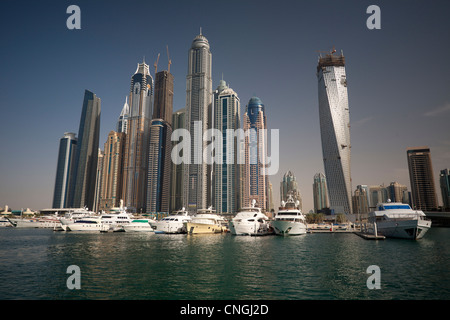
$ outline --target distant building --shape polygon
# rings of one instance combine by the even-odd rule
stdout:
[[[126,97],[126,100],[121,112],[117,123],[117,132],[127,133],[127,128],[129,113],[128,97]]]
[[[325,208],[329,208],[328,193],[327,189],[326,178],[324,174],[322,173],[317,173],[314,177],[313,189],[314,207],[314,212],[317,213],[323,209]]]
[[[299,201],[299,207],[301,211],[302,209],[302,199],[298,184],[295,176],[290,170],[284,174],[283,179],[280,184],[280,195],[281,201],[287,201],[290,195],[292,197],[294,201],[294,202]]]
[[[440,187],[443,201],[443,205],[446,210],[450,210],[450,178],[449,169],[442,169],[444,170],[440,170]]]
[[[417,209],[426,211],[435,210],[439,207],[438,206],[435,186],[433,172],[430,149],[427,147],[415,147],[407,149],[407,156],[410,180],[413,203],[413,206]]]
[[[389,199],[393,202],[403,202],[403,197],[404,191],[407,191],[407,186],[405,185],[403,185],[397,182],[391,182],[389,186],[387,187],[389,194]]]
[[[76,134],[72,133],[66,132],[60,141],[57,166],[55,184],[52,208],[67,208],[69,205],[69,194],[71,181],[72,175],[71,177],[72,167],[74,162],[74,158],[76,150],[77,142]]]
[[[385,203],[389,199],[389,195],[388,190],[384,185],[375,185],[369,187],[369,202],[370,208],[374,208],[378,203]]]
[[[98,157],[100,124],[101,101],[92,91],[85,90],[81,116],[78,135],[77,149],[74,161],[73,182],[70,194],[71,199],[70,206],[75,208],[86,207],[93,211],[95,193]]]
[[[243,129],[250,134],[245,136],[245,141],[244,146],[245,150],[244,181],[244,194],[242,207],[246,207],[250,206],[252,201],[256,199],[256,206],[260,207],[263,211],[267,210],[267,178],[265,165],[266,147],[266,137],[263,129],[267,129],[265,111],[265,107],[262,102],[258,97],[252,97],[246,107],[246,111],[243,117]]]
[[[112,209],[110,208],[119,207],[122,194],[123,180],[122,182],[123,174],[123,152],[125,141],[125,132],[119,132],[111,131],[108,135],[107,140],[104,145],[103,166],[101,181],[101,185],[99,205],[99,209],[107,212]]]
[[[351,160],[350,127],[349,110],[345,64],[345,59],[343,55],[336,55],[332,52],[324,57],[320,56],[317,67],[319,106],[319,112],[323,159],[327,184],[330,206],[337,213],[352,214]]]
[[[365,214],[369,212],[370,211],[369,206],[369,198],[367,193],[368,189],[367,186],[363,185],[358,185],[356,189],[352,198],[353,204],[353,212],[356,214]]]
[[[95,212],[99,212],[99,207],[101,194],[102,184],[103,164],[104,152],[100,149],[98,149],[98,158],[96,174],[96,181],[94,199],[93,209],[91,209]]]

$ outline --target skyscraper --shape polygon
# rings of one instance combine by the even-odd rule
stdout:
[[[240,128],[240,100],[235,91],[227,86],[226,82],[221,80],[214,94],[214,129],[221,131],[222,145],[222,163],[214,162],[214,176],[213,180],[214,184],[213,192],[214,206],[215,210],[219,213],[226,213],[233,214],[237,212],[239,203],[239,168],[242,164],[238,164],[238,160],[239,141],[237,135],[227,135],[227,130],[234,131]]]
[[[151,121],[150,132],[149,155],[148,177],[147,196],[147,212],[169,212],[170,192],[171,157],[171,136],[172,130],[171,125],[162,119],[154,119]]]
[[[317,213],[321,210],[325,208],[329,208],[328,194],[325,175],[322,173],[318,173],[314,175],[313,191],[314,207],[314,212]]]
[[[117,128],[117,132],[121,132],[126,133],[127,131],[127,127],[129,112],[128,97],[126,97],[126,100],[118,119]]]
[[[60,140],[60,144],[59,149],[57,166],[53,202],[52,208],[67,208],[69,205],[69,193],[71,182],[71,175],[75,152],[76,152],[77,141],[76,134],[72,133],[66,132]]]
[[[130,211],[145,212],[146,207],[147,169],[149,137],[149,128],[151,116],[151,111],[153,99],[153,79],[150,74],[148,65],[144,62],[138,64],[137,70],[131,78],[131,88],[129,96],[129,113],[127,125],[127,133],[124,154],[123,198],[124,204]]]
[[[322,145],[323,159],[330,203],[330,207],[337,213],[352,214],[352,200],[350,153],[350,128],[349,111],[346,74],[345,69],[345,59],[343,55],[336,55],[332,52],[324,57],[320,56],[317,68],[320,125]]]
[[[194,212],[207,206],[207,192],[208,188],[207,169],[207,164],[203,159],[203,151],[206,147],[206,141],[203,141],[203,134],[208,128],[208,116],[212,107],[212,81],[211,77],[212,57],[208,40],[201,33],[195,37],[189,50],[188,61],[188,68],[186,90],[186,104],[185,129],[189,132],[191,137],[190,156],[190,164],[185,164],[184,168],[183,199],[184,205],[188,211]]]
[[[281,201],[287,201],[289,196],[291,196],[294,201],[298,200],[300,204],[299,207],[301,211],[302,209],[302,200],[301,195],[295,175],[289,170],[290,171],[286,172],[281,183],[280,184],[280,195]]]
[[[243,118],[243,130],[250,133],[245,135],[245,145],[244,186],[244,194],[242,206],[245,207],[250,206],[252,200],[256,200],[256,205],[262,209],[263,211],[267,209],[267,197],[266,152],[266,131],[263,129],[267,129],[265,111],[265,107],[262,102],[258,97],[252,97],[246,107],[246,111]]]
[[[172,161],[171,186],[171,190],[170,195],[171,199],[170,204],[170,211],[180,210],[183,206],[183,200],[182,202],[183,192],[183,164],[177,164]],[[173,113],[172,120],[172,125],[173,131],[184,128],[185,124],[185,110],[184,108]],[[174,141],[172,147],[175,143]]]
[[[147,200],[147,212],[169,212],[170,200],[170,180],[172,168],[171,154],[172,148],[171,136],[172,132],[173,96],[173,75],[166,70],[156,73],[155,80],[155,90],[153,116],[150,126],[150,137],[149,148],[148,171]]]
[[[442,169],[444,170],[440,170],[440,186],[443,202],[443,207],[448,210],[450,209],[450,176],[449,169]]]
[[[155,91],[154,96],[153,119],[162,119],[168,123],[168,125],[172,123],[174,87],[174,76],[169,72],[165,70],[156,73],[155,78]]]
[[[412,195],[413,205],[416,209],[428,211],[433,210],[438,208],[433,172],[430,149],[427,147],[414,147],[412,148],[407,148],[407,156],[410,180]]]
[[[73,183],[71,187],[71,207],[79,208],[80,207],[87,207],[93,211],[95,193],[97,169],[99,140],[101,103],[100,98],[90,91],[85,90],[82,111],[79,128],[78,136],[77,149],[74,162]]]
[[[123,185],[122,181],[123,173],[123,152],[126,134],[123,132],[110,131],[104,146],[103,167],[101,179],[101,184],[99,210],[110,211],[111,208],[120,206],[120,202],[122,195],[122,189]]]

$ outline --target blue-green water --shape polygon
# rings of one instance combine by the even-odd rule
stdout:
[[[383,300],[450,299],[450,229],[433,227],[423,239],[416,241],[387,239],[379,241],[365,240],[353,234],[307,234],[302,236],[286,238],[274,236],[258,237],[233,236],[229,234],[201,235],[168,235],[148,233],[90,233],[56,232],[45,229],[26,229],[0,228],[0,299],[99,299],[210,300],[342,300],[346,299],[369,300]],[[73,264],[80,268],[81,289],[67,289],[67,279],[72,275],[67,273],[67,268]],[[368,289],[367,280],[370,275],[366,271],[371,264],[380,267],[380,289]]]

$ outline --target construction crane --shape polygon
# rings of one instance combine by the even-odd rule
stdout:
[[[335,47],[333,45],[333,49],[330,51],[322,51],[316,50],[316,52],[318,52],[320,56],[322,56],[322,52],[323,53],[327,55],[331,55],[335,53],[336,51]]]
[[[170,60],[168,45],[166,46],[167,50],[168,62],[168,73],[170,73],[171,59]]]
[[[155,73],[155,77],[157,72],[157,67],[160,55],[160,53],[158,53],[158,56],[156,62],[154,63]]]

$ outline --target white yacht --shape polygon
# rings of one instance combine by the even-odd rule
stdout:
[[[282,201],[278,212],[272,222],[272,226],[274,230],[275,234],[285,236],[290,236],[306,234],[307,230],[305,217],[299,208],[299,203],[297,200],[295,203],[290,195],[286,202]]]
[[[158,233],[176,234],[183,233],[187,233],[186,227],[186,223],[192,219],[192,218],[185,209],[184,206],[181,210],[177,211],[173,214],[163,218],[160,220],[156,221],[155,226],[156,227],[155,232]]]
[[[271,227],[269,218],[262,212],[260,208],[254,206],[256,203],[253,199],[251,207],[242,208],[230,222],[229,226],[231,234],[236,235],[246,235],[255,236],[272,234],[273,232]]]
[[[125,224],[124,223],[122,227],[125,232],[154,232],[155,230],[152,225],[153,223],[154,225],[155,221],[151,219],[143,218],[138,218],[140,219],[135,219],[130,222],[130,223]]]
[[[59,227],[61,230],[67,230],[67,225],[71,224],[80,219],[96,215],[93,211],[90,211],[86,208],[81,208],[79,209],[71,209],[60,219],[61,223],[61,225],[57,228],[54,229],[59,231]]]
[[[42,216],[40,217],[23,218],[19,219],[15,218],[10,219],[14,226],[18,228],[58,228],[61,224],[60,218],[57,216]]]
[[[75,220],[74,222],[66,225],[66,231],[72,231],[95,232],[107,232],[111,226],[103,223],[101,217],[99,216],[91,216]]]
[[[417,210],[413,210],[408,204],[392,202],[389,199],[387,203],[379,203],[374,211],[370,212],[368,220],[373,226],[375,232],[389,238],[415,239],[414,240],[422,238],[431,226],[431,221],[427,219],[423,211]]]
[[[117,232],[124,231],[124,226],[130,224],[133,220],[130,214],[128,214],[125,210],[121,210],[121,211],[116,213],[114,212],[108,213],[104,213],[100,216],[102,224],[109,226],[109,231]]]
[[[201,209],[192,217],[190,221],[185,222],[186,230],[188,234],[203,234],[222,233],[227,231],[227,223],[226,219],[222,216],[214,213],[215,211],[210,208],[208,209]]]

